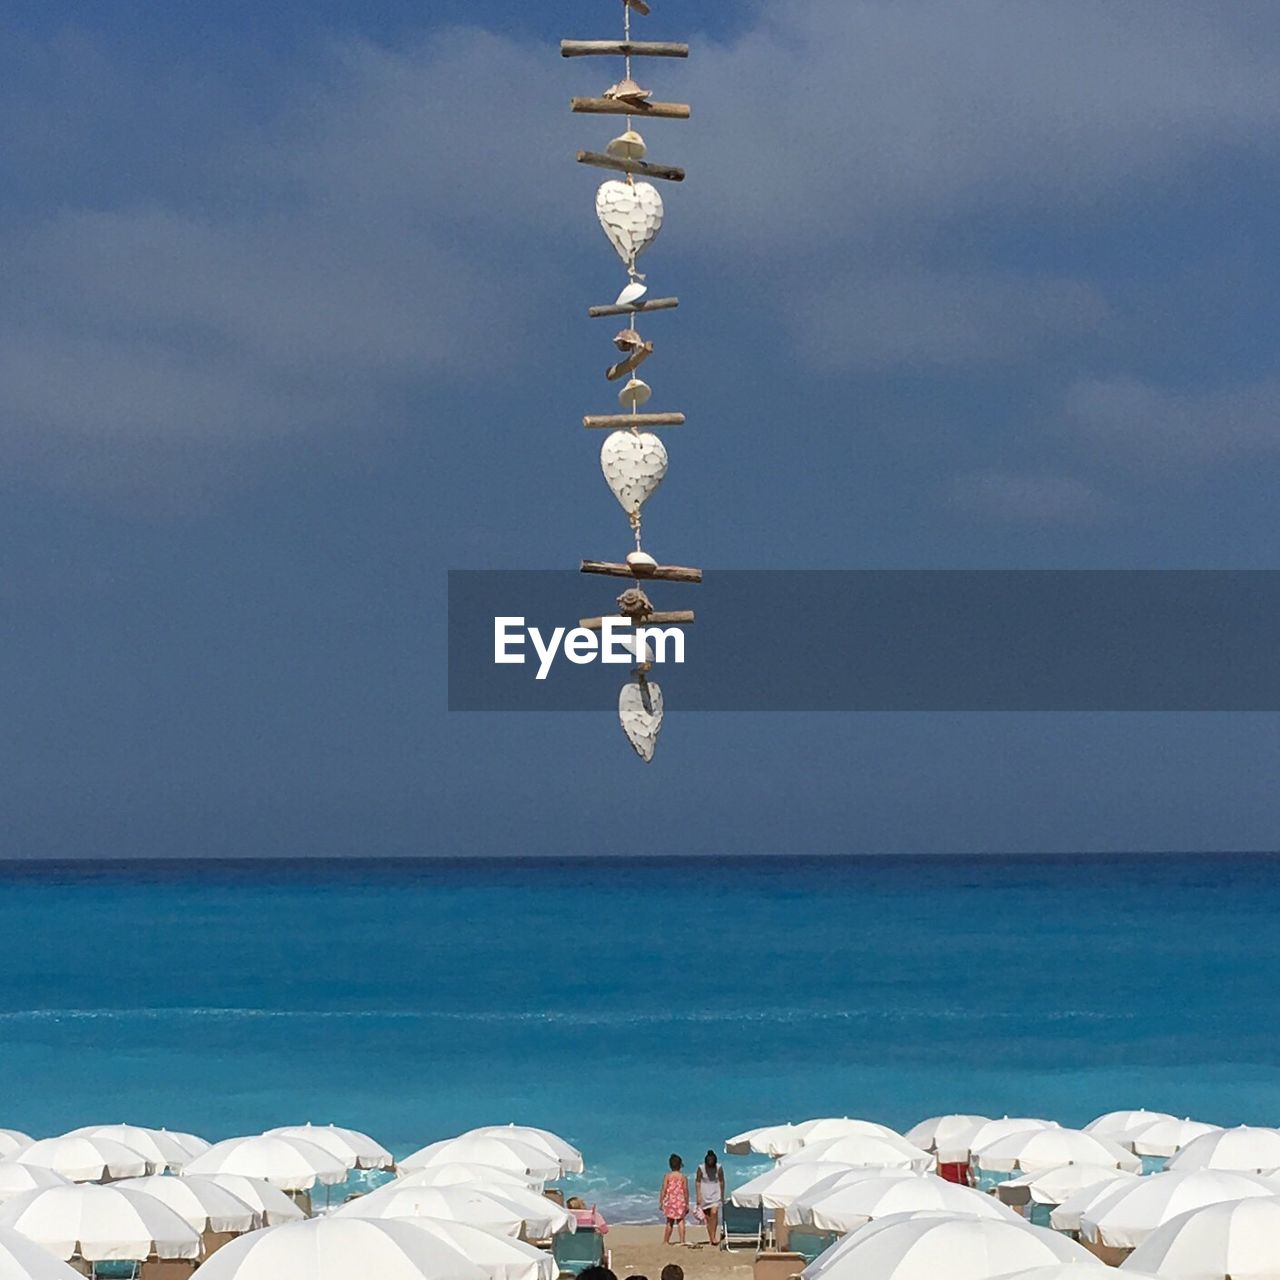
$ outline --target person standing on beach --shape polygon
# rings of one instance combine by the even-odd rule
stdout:
[[[660,1192],[660,1211],[666,1222],[663,1239],[663,1245],[670,1245],[672,1228],[677,1227],[680,1245],[686,1245],[686,1231],[685,1220],[689,1207],[689,1192],[687,1176],[682,1173],[682,1158],[677,1154],[672,1154],[669,1159],[669,1172],[665,1175]]]
[[[724,1173],[713,1150],[708,1150],[703,1164],[699,1166],[696,1176],[696,1206],[704,1212],[709,1242],[716,1246],[719,1242],[719,1218],[725,1194]]]

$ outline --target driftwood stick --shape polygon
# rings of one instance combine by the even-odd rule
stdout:
[[[643,346],[636,350],[624,360],[614,365],[606,372],[607,381],[616,381],[632,372],[647,360],[654,352],[654,342],[646,342]]]
[[[589,307],[588,314],[591,318],[611,317],[679,308],[680,303],[678,298],[672,297],[619,305],[615,304]]]
[[[684,425],[686,420],[685,413],[651,413],[649,414],[628,414],[588,415],[583,417],[583,426],[588,429],[603,429],[614,430],[635,427],[672,427]]]
[[[624,115],[665,119],[691,119],[691,108],[688,104],[646,101],[642,103],[631,103],[609,98],[571,98],[571,111],[581,114]]]
[[[692,611],[674,611],[672,612],[654,612],[649,615],[632,619],[623,614],[610,615],[610,617],[632,622],[637,626],[669,626],[694,624],[696,614]],[[579,626],[588,630],[602,630],[605,619],[601,617],[580,619]]]
[[[689,58],[690,46],[685,43],[664,42],[589,40],[567,40],[561,40],[561,54],[566,58],[589,56],[625,56],[671,58]]]
[[[659,165],[641,160],[619,159],[603,154],[584,151],[578,151],[577,156],[578,163],[593,167],[640,175],[651,178],[676,182],[684,182],[686,175],[685,170],[679,167]]]
[[[703,579],[703,571],[699,568],[675,566],[652,566],[644,568],[634,568],[630,564],[584,560],[581,564],[581,572],[585,574],[699,584]]]

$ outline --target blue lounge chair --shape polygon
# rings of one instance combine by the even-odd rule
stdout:
[[[793,1229],[789,1232],[787,1249],[804,1257],[807,1263],[811,1263],[821,1254],[834,1244],[837,1237],[834,1233],[814,1231],[810,1229]]]
[[[608,1252],[605,1247],[603,1234],[592,1230],[580,1229],[575,1232],[562,1231],[555,1236],[552,1243],[552,1254],[560,1274],[576,1277],[589,1267],[599,1265],[608,1266]]]
[[[737,1245],[750,1244],[758,1251],[763,1247],[764,1217],[763,1207],[747,1208],[737,1206],[731,1200],[722,1204],[721,1225],[721,1246],[727,1248]]]

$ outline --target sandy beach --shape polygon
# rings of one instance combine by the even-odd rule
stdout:
[[[676,1263],[683,1268],[687,1280],[709,1280],[713,1278],[732,1277],[736,1280],[748,1280],[752,1270],[754,1249],[720,1250],[706,1242],[704,1228],[689,1226],[686,1235],[693,1247],[664,1246],[662,1242],[663,1225],[612,1226],[606,1239],[611,1253],[611,1267],[620,1280],[633,1275],[640,1275],[657,1280],[665,1264]]]

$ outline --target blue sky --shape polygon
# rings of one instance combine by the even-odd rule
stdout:
[[[573,150],[606,142],[609,123],[570,116],[565,99],[609,83],[609,64],[559,59],[558,37],[612,34],[613,6],[593,2],[111,4],[21,0],[6,6],[0,87],[0,502],[5,853],[30,856],[586,852],[620,848],[618,814],[650,803],[662,852],[1276,848],[1278,729],[1275,716],[680,717],[678,687],[655,766],[635,762],[611,717],[449,716],[444,709],[444,571],[451,567],[557,568],[625,550],[626,530],[577,417],[608,408],[609,335],[582,314],[619,288],[619,267],[592,214],[595,177],[571,163]],[[646,268],[657,292],[682,295],[682,311],[652,320],[654,403],[689,411],[664,488],[648,507],[648,542],[663,558],[715,567],[1275,567],[1280,441],[1274,205],[1280,185],[1280,11],[1265,3],[812,0],[712,5],[660,0],[645,31],[696,42],[692,61],[645,69],[662,95],[693,100],[695,121],[649,128],[651,157],[689,167]]]

